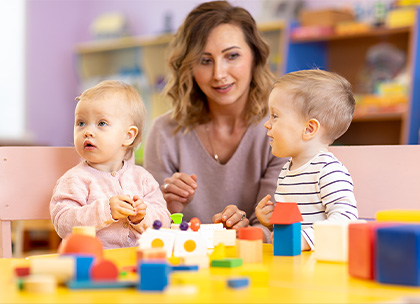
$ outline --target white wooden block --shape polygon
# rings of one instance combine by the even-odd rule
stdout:
[[[213,234],[213,245],[216,246],[219,244],[223,244],[226,246],[235,246],[236,244],[236,230],[234,229],[226,229],[222,230],[215,230]]]
[[[198,231],[202,233],[203,235],[207,240],[207,248],[209,249],[213,249],[214,247],[214,233],[215,231],[219,231],[226,230],[223,226],[223,224],[222,223],[218,223],[216,224],[202,224],[201,223],[200,228]]]
[[[55,276],[53,275],[29,275],[29,276],[23,278],[23,289],[28,292],[31,293],[52,293],[56,291],[57,285],[57,281]]]
[[[207,255],[207,240],[205,236],[201,232],[187,231],[175,231],[176,233],[173,255],[176,257],[191,256],[203,256]]]
[[[315,242],[314,251],[315,259],[320,261],[341,262],[348,262],[348,226],[349,222],[341,223],[325,221],[314,222],[314,236]]]
[[[75,275],[76,264],[74,256],[59,256],[61,257],[41,258],[30,258],[30,275],[49,275],[55,277],[56,281],[61,284],[73,279]]]
[[[167,257],[171,257],[173,251],[175,239],[175,231],[161,229],[157,230],[152,228],[148,228],[143,233],[139,241],[139,249],[158,248],[162,247],[165,249]]]

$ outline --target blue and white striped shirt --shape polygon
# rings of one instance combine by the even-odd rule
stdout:
[[[291,159],[286,163],[282,169],[278,178],[278,185],[275,194],[275,198],[276,202],[296,202],[298,205],[303,218],[302,225],[302,235],[313,250],[314,246],[314,241],[313,222],[325,220],[339,222],[343,222],[358,219],[358,214],[353,189],[353,182],[348,171],[342,163],[330,152],[323,152],[318,154],[312,159],[304,165],[294,170],[289,170]]]

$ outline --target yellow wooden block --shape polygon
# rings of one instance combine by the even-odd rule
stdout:
[[[225,246],[225,254],[227,258],[234,258],[238,257],[237,252],[237,247],[235,246]]]
[[[213,251],[210,255],[210,261],[217,259],[224,259],[226,257],[226,253],[225,246],[221,243],[215,246]]]
[[[420,223],[420,210],[406,210],[396,209],[392,209],[390,210],[386,210],[378,211],[375,216],[377,221],[383,221],[404,222],[413,222]]]

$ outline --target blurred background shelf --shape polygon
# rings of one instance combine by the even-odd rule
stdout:
[[[291,25],[289,29],[289,38],[286,55],[285,73],[298,70],[312,68],[320,68],[335,72],[345,77],[352,85],[357,101],[353,122],[349,129],[335,144],[344,145],[405,144],[418,144],[419,117],[420,111],[419,89],[415,84],[419,68],[419,64],[416,55],[419,48],[417,36],[419,31],[417,22],[416,25],[397,28],[388,28],[384,26],[367,28],[360,32],[348,33],[338,33],[330,31],[313,37],[294,37],[293,32],[297,28]],[[389,63],[389,70],[394,68],[392,60],[404,58],[403,66],[399,70],[400,76],[405,82],[405,92],[398,94],[399,101],[394,103],[395,97],[391,94],[379,92],[380,73],[386,74]],[[395,80],[384,79],[383,84],[390,83]],[[377,100],[372,102],[376,95]]]

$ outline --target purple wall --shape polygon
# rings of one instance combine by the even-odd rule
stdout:
[[[100,14],[110,12],[120,12],[125,14],[129,31],[131,35],[157,34],[162,32],[164,16],[167,12],[171,12],[173,19],[173,30],[177,28],[190,10],[203,1],[191,0],[69,0],[27,0],[26,75],[26,88],[27,126],[28,130],[33,136],[36,144],[67,146],[73,144],[73,119],[75,103],[74,99],[79,93],[74,48],[77,43],[93,40],[89,31],[90,25]],[[252,0],[235,1],[247,8],[258,5],[258,1]]]

